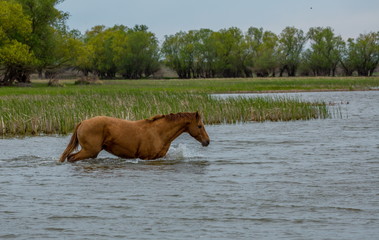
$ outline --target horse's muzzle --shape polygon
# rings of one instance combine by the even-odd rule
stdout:
[[[206,147],[207,146],[209,145],[210,141],[211,140],[204,140],[206,141],[202,141],[202,146]]]

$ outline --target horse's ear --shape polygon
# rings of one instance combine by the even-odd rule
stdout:
[[[196,119],[199,120],[200,119],[200,115],[198,111],[196,111]]]

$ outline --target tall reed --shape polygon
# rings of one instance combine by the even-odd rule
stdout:
[[[179,92],[135,91],[104,91],[98,90],[56,95],[30,95],[4,96],[0,97],[0,135],[5,136],[47,134],[66,134],[71,132],[77,123],[88,118],[99,115],[106,115],[131,120],[143,119],[158,114],[200,111],[204,116],[205,124],[231,123],[253,121],[282,121],[318,118],[328,118],[329,114],[325,103],[310,103],[295,99],[263,97],[257,98],[216,98],[204,93]]]

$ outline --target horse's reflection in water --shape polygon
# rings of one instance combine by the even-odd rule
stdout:
[[[70,162],[91,158],[96,158],[101,150],[105,150],[110,153],[122,158],[133,159],[137,158],[145,160],[150,160],[165,157],[173,140],[183,133],[186,132],[205,146],[209,146],[210,140],[206,131],[201,117],[198,112],[193,113],[181,113],[165,115],[158,115],[145,120],[131,121],[102,116],[96,117],[83,121],[77,125],[75,130],[67,147],[63,153],[59,161],[63,163],[66,159]],[[76,150],[80,144],[81,150],[75,154],[71,153]]]
[[[156,174],[160,174],[160,172],[164,172],[179,173],[204,174],[207,168],[210,164],[205,158],[178,159],[164,158],[153,160],[128,159],[114,158],[107,158],[97,157],[99,158],[80,161],[75,163],[75,170],[82,176],[83,173],[89,174],[94,177],[109,176],[125,176],[125,174],[131,174],[134,176],[140,176],[141,172],[155,172]]]

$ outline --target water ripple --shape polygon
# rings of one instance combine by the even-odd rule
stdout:
[[[51,238],[74,239],[242,239],[376,239],[379,234],[379,192],[379,174],[378,115],[379,92],[334,92],[330,93],[302,93],[300,97],[331,102],[350,102],[342,107],[348,112],[348,117],[320,120],[288,122],[273,122],[206,126],[212,142],[206,149],[186,134],[175,140],[167,157],[153,161],[119,159],[106,153],[100,153],[99,158],[72,163],[57,164],[57,160],[64,149],[70,137],[39,137],[20,139],[0,139],[0,239],[47,239]]]

